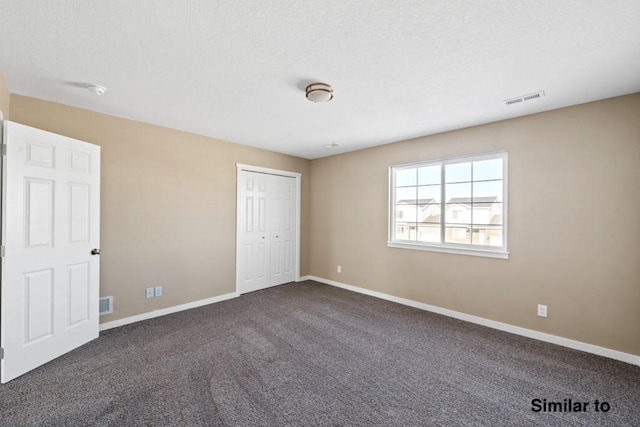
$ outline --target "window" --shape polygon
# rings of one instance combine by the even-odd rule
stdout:
[[[507,245],[507,153],[502,152],[461,158],[444,159],[416,164],[393,166],[390,172],[390,217],[388,246],[504,258],[508,258]]]

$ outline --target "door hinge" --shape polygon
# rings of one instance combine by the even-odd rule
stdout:
[[[4,349],[2,348],[0,348],[0,360],[4,359]]]
[[[6,144],[2,144],[1,147],[1,155],[4,156],[5,156],[7,152],[7,148]]]
[[[3,245],[4,246],[0,246],[0,258],[4,258],[5,256],[5,246]]]

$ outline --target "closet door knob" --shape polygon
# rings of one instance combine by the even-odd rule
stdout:
[[[91,251],[92,256],[93,255],[100,255],[101,251],[101,250],[96,248]]]

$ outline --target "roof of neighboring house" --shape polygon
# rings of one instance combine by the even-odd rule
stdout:
[[[489,197],[477,197],[473,198],[473,204],[482,203],[494,203],[498,202],[498,197],[493,196]],[[471,198],[451,198],[446,204],[458,204],[467,205],[471,204]]]
[[[418,199],[416,202],[416,199],[405,199],[396,201],[396,204],[415,205],[422,205],[426,204],[435,203],[435,199],[431,198],[427,199]]]

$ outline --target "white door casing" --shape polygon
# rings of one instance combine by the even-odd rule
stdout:
[[[5,354],[0,365],[1,382],[5,383],[93,339],[98,336],[99,256],[92,255],[92,249],[99,249],[100,179],[100,147],[94,145],[19,124],[4,121],[6,154],[3,158],[2,177],[2,194],[3,218],[2,242],[5,248],[5,255],[2,259],[1,296],[1,344]]]
[[[236,287],[238,293],[245,293],[293,281],[299,280],[300,214],[300,174],[296,173],[244,165],[238,165],[237,182],[237,224]]]

